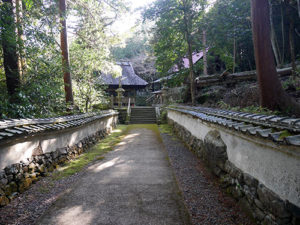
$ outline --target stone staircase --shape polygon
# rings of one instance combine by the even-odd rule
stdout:
[[[157,122],[156,119],[156,115],[155,108],[153,107],[134,107],[132,108],[131,109],[131,114],[130,123],[133,124],[153,124]]]

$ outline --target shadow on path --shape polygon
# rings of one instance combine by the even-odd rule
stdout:
[[[38,221],[37,224],[51,224],[64,225],[70,224],[74,225],[97,224],[127,225],[132,224],[174,225],[189,224],[189,220],[179,193],[179,191],[162,144],[159,139],[156,133],[152,130],[139,127],[130,131],[126,137],[115,147],[113,151],[105,155],[105,160],[95,163],[87,168],[86,176],[81,178],[74,186],[70,192],[62,197],[51,206]]]

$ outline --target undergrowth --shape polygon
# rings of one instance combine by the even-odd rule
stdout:
[[[161,124],[159,127],[161,132],[164,133],[172,135],[173,134],[173,130],[171,126],[167,124]]]
[[[100,160],[104,159],[103,153],[104,154],[112,150],[114,146],[120,142],[127,133],[129,129],[128,130],[129,127],[125,125],[120,125],[115,129],[114,129],[112,133],[102,140],[88,151],[84,153],[74,160],[68,162],[63,166],[59,168],[52,175],[52,179],[57,180],[70,176],[80,171],[91,162],[95,160]]]
[[[178,139],[176,134],[175,134],[172,126],[168,124],[161,124],[159,127],[161,133],[164,133],[170,135],[172,138],[172,140],[176,140]]]

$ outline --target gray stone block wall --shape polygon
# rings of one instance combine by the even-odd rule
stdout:
[[[255,178],[239,169],[228,160],[226,145],[223,141],[219,132],[215,130],[208,132],[203,141],[192,135],[190,131],[169,118],[168,120],[169,124],[173,126],[174,130],[177,134],[190,148],[197,156],[203,160],[214,174],[219,177],[221,186],[225,191],[233,196],[247,213],[257,221],[257,224],[271,225],[282,225],[291,224],[296,225],[300,224],[300,208],[287,200],[283,200],[276,194]]]
[[[2,170],[0,172],[0,208],[6,205],[20,193],[21,193],[28,189],[30,185],[34,183],[44,176],[49,172],[52,172],[59,165],[63,164],[67,161],[74,159],[88,149],[93,145],[110,133],[111,129],[116,126],[116,119],[114,119],[112,123],[105,127],[100,127],[91,134],[80,140],[76,140],[76,143],[70,146],[57,146],[56,150],[50,152],[46,149],[42,149],[40,145],[34,149],[33,153],[31,157],[17,163],[12,164],[7,166]],[[80,127],[73,132],[76,132],[84,128]],[[71,135],[73,133],[66,129],[66,132]]]

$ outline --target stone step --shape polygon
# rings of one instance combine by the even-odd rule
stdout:
[[[154,110],[149,109],[151,110],[147,109],[131,109],[132,112],[154,112],[155,114],[155,110],[153,109]]]
[[[156,121],[156,118],[133,118],[130,120],[151,120]]]
[[[153,109],[131,109],[131,111],[142,111],[155,112],[155,110]]]
[[[154,114],[154,115],[157,113],[153,112],[144,111],[146,112],[140,112],[132,111],[131,114]]]
[[[131,113],[131,115],[155,115],[157,114],[151,113]]]
[[[131,121],[156,121],[156,119],[154,118],[131,118]]]
[[[147,116],[143,115],[134,115],[136,116],[132,115],[131,114],[131,118],[152,118],[156,119],[156,116],[151,115]]]
[[[129,122],[155,122],[156,124],[156,120],[155,119],[149,120],[151,119],[145,120],[147,119],[134,119]]]
[[[155,118],[156,114],[140,113],[131,113],[131,117],[132,115],[135,116],[154,116]]]
[[[140,108],[132,108],[131,110],[131,114],[130,123],[133,124],[155,124],[156,122],[156,115],[155,108],[147,107],[142,107]]]
[[[156,124],[156,121],[131,121],[130,124]]]
[[[155,113],[149,112],[132,112],[130,113],[135,115],[136,114],[145,115],[143,114],[152,115],[157,115]]]

